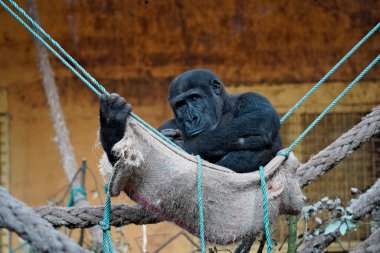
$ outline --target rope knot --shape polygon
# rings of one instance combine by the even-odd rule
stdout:
[[[103,221],[100,221],[99,224],[101,228],[104,232],[107,231],[111,230],[110,229],[110,225]]]

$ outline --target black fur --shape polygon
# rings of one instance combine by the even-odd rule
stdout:
[[[260,165],[266,165],[282,147],[279,133],[280,123],[278,114],[266,98],[258,94],[250,92],[234,95],[229,95],[225,90],[222,83],[215,74],[207,70],[200,69],[187,71],[174,79],[169,88],[169,100],[174,113],[174,118],[164,123],[159,130],[182,146],[186,151],[195,155],[200,155],[202,158],[240,173],[244,173],[257,170]],[[175,134],[173,129],[178,129]]]
[[[275,110],[266,98],[258,94],[250,92],[234,95],[230,95],[226,92],[222,83],[216,75],[210,71],[200,69],[185,72],[174,79],[169,87],[169,100],[174,113],[174,118],[164,123],[159,129],[163,134],[174,141],[188,152],[200,156],[204,159],[240,173],[244,173],[257,170],[260,165],[266,165],[282,147],[279,133],[280,127],[279,117]],[[112,164],[116,161],[112,153],[112,148],[123,136],[126,125],[126,119],[131,111],[131,105],[127,104],[124,99],[117,94],[112,94],[108,97],[101,95],[100,100],[100,140]]]

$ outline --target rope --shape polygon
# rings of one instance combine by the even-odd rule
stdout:
[[[354,79],[349,85],[348,85],[344,91],[340,93],[328,107],[311,123],[297,139],[291,144],[287,150],[287,153],[290,153],[297,144],[313,129],[328,112],[346,95],[362,78],[380,59],[380,54]]]
[[[39,35],[31,28],[15,13],[6,5],[4,3],[2,0],[0,0],[0,5],[10,13],[21,25],[25,28],[38,40],[52,53],[68,68],[90,88],[93,92],[99,96],[100,96],[100,93],[77,71],[60,55],[46,42],[41,37],[40,35]],[[7,0],[12,3],[12,2],[16,5],[12,0]]]
[[[99,96],[103,93],[108,96],[109,94],[103,86],[99,83],[77,62],[49,35],[45,32],[41,26],[37,23],[20,7],[12,0],[7,1],[24,17],[32,24],[34,28],[38,31],[70,61],[73,65],[79,69],[82,74],[88,78],[102,93],[99,92],[90,82],[86,79],[71,65],[52,47],[37,33],[27,24],[13,11],[1,0],[0,1],[0,5],[5,9],[26,29],[38,40],[52,53],[67,67],[97,95]],[[169,139],[161,133],[132,112],[131,116],[157,135],[176,148],[184,152],[184,150]]]
[[[76,188],[72,188],[67,205],[68,207],[72,207],[73,206],[78,202],[83,200],[87,200],[87,193],[84,188],[80,187],[74,187]],[[78,194],[80,194],[80,196],[78,197],[75,196]]]
[[[308,162],[301,164],[296,173],[301,186],[305,186],[311,183],[336,165],[372,138],[380,133],[380,105],[363,118],[360,122],[347,132],[343,134],[331,144],[314,156],[310,158]],[[57,227],[65,226],[71,228],[87,228],[97,225],[102,218],[104,207],[77,207],[73,208],[44,206],[46,207],[41,207],[33,208],[34,211],[54,226]],[[142,224],[151,224],[163,221],[158,215],[150,213],[145,207],[138,205],[133,206],[121,205],[112,206],[112,213],[110,221],[110,225],[119,227],[131,224],[141,225]],[[371,201],[371,203],[359,206],[354,202],[350,204],[354,213],[372,209],[371,207],[380,204],[380,195],[368,190],[365,195],[369,194],[365,201]],[[380,190],[380,180],[377,185]],[[372,203],[376,198],[378,202]]]
[[[204,225],[203,207],[202,198],[202,161],[199,155],[196,156],[198,166],[197,167],[197,188],[198,198],[199,218],[199,229],[201,244],[201,252],[204,253],[205,253],[205,244]]]
[[[104,209],[104,220],[98,223],[103,231],[103,251],[104,253],[108,252],[112,253],[113,251],[111,238],[110,233],[110,222],[111,206],[111,202],[109,192],[109,185],[107,182],[104,186],[104,190],[106,194],[106,199]]]
[[[263,195],[263,204],[264,218],[265,236],[266,234],[267,252],[270,253],[271,253],[273,247],[271,243],[270,225],[269,221],[268,206],[267,194],[266,187],[264,171],[264,167],[260,165],[259,169],[261,182],[261,186]]]
[[[334,73],[355,51],[371,36],[380,28],[380,21],[375,27],[370,30],[354,47],[329,71],[324,75],[321,80],[305,94],[288,112],[281,118],[280,122],[283,123],[300,105],[304,103],[307,98],[318,88],[327,80],[330,75]]]
[[[25,18],[49,41],[77,68],[94,84],[103,92],[103,94],[109,95],[109,93],[85,70],[53,39],[22,9],[12,0],[7,1]],[[66,66],[76,75],[96,94],[100,97],[100,92],[98,91],[76,70],[37,33],[30,27],[14,12],[0,0],[0,4],[21,24],[50,51]],[[348,58],[380,27],[380,22],[375,27],[336,64],[311,90],[281,119],[281,123],[287,119],[319,86],[323,84],[328,77]],[[287,151],[289,153],[306,135],[331,109],[339,101],[380,59],[380,55],[332,102],[318,117],[290,146]],[[197,156],[198,166],[198,198],[200,214],[200,231],[202,252],[205,252],[204,245],[204,235],[202,236],[204,225],[202,205],[201,172],[202,171],[201,160],[199,156]],[[108,242],[108,247],[112,253],[112,245],[110,244],[109,225],[110,197],[107,189],[106,194],[108,207],[105,208],[104,220],[102,224],[104,238],[108,238],[103,240],[105,250],[106,248],[106,239]],[[141,123],[153,132],[162,138],[167,142],[178,149],[183,150],[173,142],[154,128],[152,127],[136,115],[131,112],[131,116]],[[266,232],[267,234],[269,231],[269,222],[264,220]],[[269,253],[271,249],[270,238],[267,237],[268,248]],[[262,185],[265,185],[265,181],[262,177]],[[267,193],[263,190],[264,199]],[[108,183],[104,187],[108,189]],[[262,165],[259,170],[262,171]],[[287,154],[279,154],[283,156]],[[265,211],[265,203],[264,205],[264,213]]]
[[[49,252],[53,253],[74,252],[83,253],[88,251],[82,248],[66,236],[53,228],[53,227],[48,221],[43,219],[30,208],[20,201],[14,198],[2,187],[0,187],[0,227],[4,227],[17,233],[22,238],[30,244],[31,248],[39,252]]]

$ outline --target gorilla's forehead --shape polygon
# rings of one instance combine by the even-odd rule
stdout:
[[[172,82],[169,89],[169,99],[171,99],[189,91],[197,89],[200,91],[209,92],[211,82],[218,79],[216,75],[212,72],[208,70],[200,69],[195,70],[190,70],[183,73],[175,78]]]

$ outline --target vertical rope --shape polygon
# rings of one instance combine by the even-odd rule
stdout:
[[[104,184],[104,190],[106,195],[106,199],[104,207],[104,216],[103,220],[99,224],[101,228],[103,231],[103,253],[107,252],[112,253],[113,251],[112,243],[110,233],[110,222],[111,206],[111,202],[109,192],[109,183]]]
[[[263,166],[260,166],[259,169],[261,182],[261,186],[263,195],[263,205],[264,219],[264,223],[266,238],[267,248],[267,252],[270,253],[271,253],[273,247],[271,243],[271,239],[270,228],[269,230],[270,225],[268,209],[268,204],[265,179],[264,173],[264,169]]]
[[[202,161],[199,155],[196,156],[197,162],[197,186],[198,198],[199,218],[199,229],[201,245],[201,252],[204,253],[205,253],[205,244],[204,225],[203,207],[202,198]]]

